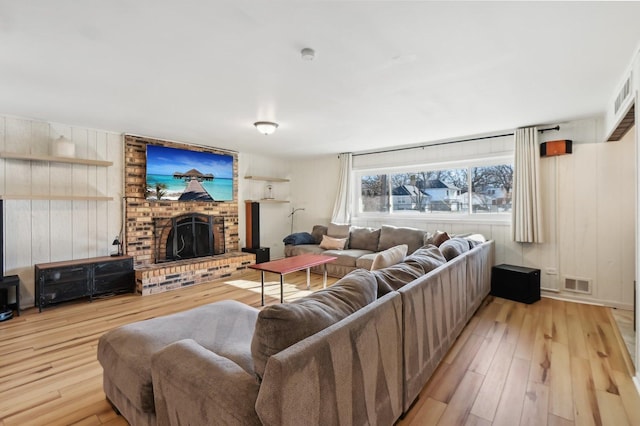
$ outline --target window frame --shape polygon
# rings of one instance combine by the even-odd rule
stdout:
[[[467,194],[471,195],[472,168],[509,164],[515,169],[514,153],[502,153],[497,155],[456,160],[441,162],[421,163],[399,166],[357,168],[352,173],[352,218],[378,220],[383,219],[404,220],[402,219],[447,222],[496,223],[502,224],[511,223],[512,212],[494,213],[489,214],[472,212],[471,206],[465,213],[442,213],[432,212],[428,213],[411,210],[393,211],[393,203],[389,203],[390,212],[359,212],[362,198],[362,177],[370,175],[389,175],[401,173],[414,173],[418,170],[423,171],[432,171],[467,168],[467,184],[469,188]],[[391,195],[391,186],[388,191]]]

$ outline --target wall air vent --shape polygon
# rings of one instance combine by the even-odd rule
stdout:
[[[565,276],[564,282],[564,286],[563,290],[579,293],[587,294],[591,294],[592,291],[591,286],[591,280],[583,278]]]
[[[614,131],[608,139],[609,142],[613,141],[617,141],[621,140],[632,127],[635,123],[635,105],[632,105],[628,112],[620,122]]]
[[[619,110],[630,94],[631,92],[631,87],[632,75],[631,72],[623,85],[615,100],[614,107],[614,111],[617,116]]]

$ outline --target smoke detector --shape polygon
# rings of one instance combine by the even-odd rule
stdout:
[[[315,52],[313,49],[309,48],[303,48],[301,51],[301,58],[306,61],[311,61],[313,60],[315,56]]]

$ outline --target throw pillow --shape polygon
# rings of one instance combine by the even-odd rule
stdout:
[[[363,307],[376,300],[377,290],[377,283],[371,272],[362,269],[358,269],[348,274],[332,286],[292,302],[267,306],[259,312],[251,345],[251,351],[254,362],[254,369],[259,379],[262,377],[269,357],[345,318]]]
[[[380,233],[380,229],[353,226],[350,231],[349,242],[349,248],[354,249],[359,249],[373,251],[377,250]]]
[[[378,253],[374,259],[370,270],[376,270],[385,268],[396,264],[403,261],[407,253],[408,247],[405,243],[388,249]]]
[[[446,231],[436,231],[435,234],[430,235],[430,237],[426,238],[423,245],[427,245],[431,244],[436,246],[439,247],[442,243],[450,238]]]
[[[293,245],[312,244],[316,244],[315,239],[312,235],[306,232],[297,233],[291,234],[283,239],[283,243],[286,245]]]
[[[482,244],[482,243],[486,242],[486,238],[481,234],[470,234],[472,235],[465,236],[465,238],[469,244],[469,248],[471,249],[478,245]]]
[[[320,244],[320,248],[327,250],[343,250],[345,247],[347,239],[345,238],[333,238],[327,235],[324,235]]]

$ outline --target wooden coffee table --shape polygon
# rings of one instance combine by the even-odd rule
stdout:
[[[307,289],[310,289],[310,268],[319,265],[324,265],[323,282],[323,288],[326,288],[327,276],[326,264],[337,259],[337,257],[314,254],[304,254],[273,261],[250,265],[249,268],[261,271],[261,305],[264,306],[264,272],[270,272],[280,274],[280,281],[281,303],[284,303],[283,294],[284,275],[305,269],[307,270]]]

